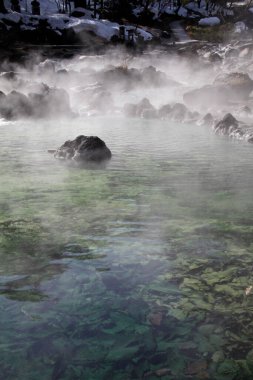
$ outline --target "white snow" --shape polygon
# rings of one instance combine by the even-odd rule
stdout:
[[[179,12],[178,10],[178,15],[182,17],[187,17],[188,13],[187,9],[183,7],[180,7]]]
[[[12,13],[4,14],[0,14],[0,19],[3,19],[11,21],[15,23],[19,23],[21,19],[21,15],[19,13],[13,12]]]
[[[68,19],[70,18],[65,15],[59,14],[55,14],[47,17],[48,24],[52,27],[52,29],[56,30],[57,29],[65,29],[66,23],[70,20]],[[44,16],[43,18],[45,18]]]
[[[240,21],[241,22],[236,22],[235,25],[235,33],[242,33],[244,31],[248,30],[248,29],[244,22]]]
[[[83,12],[85,16],[78,18],[69,16],[66,14],[59,13],[55,0],[40,0],[41,12],[41,16],[31,16],[31,6],[30,1],[24,0],[20,0],[21,14],[10,11],[11,6],[10,0],[4,0],[6,8],[11,12],[7,14],[0,14],[0,20],[3,19],[12,21],[16,23],[20,22],[22,20],[23,24],[21,28],[23,30],[33,30],[38,24],[40,19],[46,19],[51,28],[55,30],[55,32],[60,34],[65,29],[73,28],[73,30],[77,33],[84,31],[91,32],[104,39],[109,41],[111,37],[119,34],[119,24],[117,23],[106,20],[95,19],[92,17],[93,13],[92,11],[82,8],[76,8],[71,10]],[[136,36],[139,36],[146,41],[152,39],[152,35],[141,28],[135,28],[135,32]],[[133,28],[133,25],[128,27]]]
[[[219,25],[220,23],[220,19],[217,17],[205,17],[207,18],[203,18],[197,23],[201,26],[212,26]]]

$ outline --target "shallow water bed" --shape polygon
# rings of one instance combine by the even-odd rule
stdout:
[[[252,192],[253,186],[252,165],[253,153],[251,145],[235,142],[212,135],[211,131],[197,126],[172,124],[160,121],[130,120],[118,118],[91,118],[69,122],[27,123],[13,123],[1,125],[0,132],[0,238],[1,350],[0,361],[3,377],[8,380],[22,379],[155,379],[159,377],[167,379],[251,379],[253,364],[252,344],[253,328],[252,258],[253,206]],[[113,152],[113,158],[106,168],[82,169],[60,163],[47,153],[47,149],[54,148],[79,134],[99,135]]]

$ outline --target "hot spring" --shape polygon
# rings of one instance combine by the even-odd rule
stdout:
[[[251,144],[215,135],[212,130],[189,121],[184,123],[159,119],[126,117],[116,110],[113,114],[94,112],[92,117],[87,110],[68,119],[20,119],[0,122],[0,247],[1,263],[0,270],[1,324],[0,363],[2,378],[6,380],[91,379],[97,380],[154,379],[160,377],[170,380],[199,379],[250,379],[252,366],[253,306],[252,286],[253,178],[253,152]],[[104,140],[113,153],[111,161],[104,167],[94,169],[74,167],[71,163],[58,162],[48,151],[81,134],[96,135]],[[126,96],[139,101],[139,89],[133,93],[121,91],[117,100],[119,105]],[[155,103],[155,89],[148,92]]]

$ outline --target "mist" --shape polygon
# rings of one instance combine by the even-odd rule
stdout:
[[[191,47],[196,53],[195,57],[178,49],[169,53],[163,51],[147,52],[140,56],[124,50],[109,50],[105,55],[79,55],[71,59],[45,59],[41,56],[32,56],[27,58],[25,64],[21,65],[5,62],[1,63],[0,86],[1,91],[0,114],[6,120],[67,118],[71,119],[84,116],[123,115],[127,117],[142,117],[151,119],[164,118],[182,121],[200,121],[209,111],[216,118],[231,110],[242,118],[248,118],[250,112],[243,111],[243,107],[252,108],[252,99],[249,95],[252,89],[249,83],[242,84],[241,97],[232,89],[236,93],[234,97],[227,97],[227,91],[218,86],[220,79],[232,73],[240,73],[251,76],[253,72],[250,53],[232,59],[227,52],[228,48],[210,48],[207,53],[204,49]],[[178,103],[182,105],[173,111],[173,106]],[[213,62],[214,54],[220,58]],[[202,88],[207,90],[198,92]],[[244,86],[248,86],[247,92]]]

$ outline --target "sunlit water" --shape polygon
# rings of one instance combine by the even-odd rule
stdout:
[[[118,118],[91,118],[82,120],[2,124],[0,128],[0,172],[1,176],[0,199],[0,313],[1,323],[0,358],[1,378],[6,380],[91,379],[155,379],[162,369],[163,379],[252,379],[249,351],[252,347],[253,329],[253,292],[251,295],[253,251],[252,238],[253,226],[253,150],[251,145],[216,136],[208,129],[190,125],[179,125],[161,121],[130,120]],[[106,168],[88,169],[69,166],[57,161],[46,151],[61,145],[65,140],[75,138],[78,134],[97,135],[104,140],[113,153],[113,158]]]

